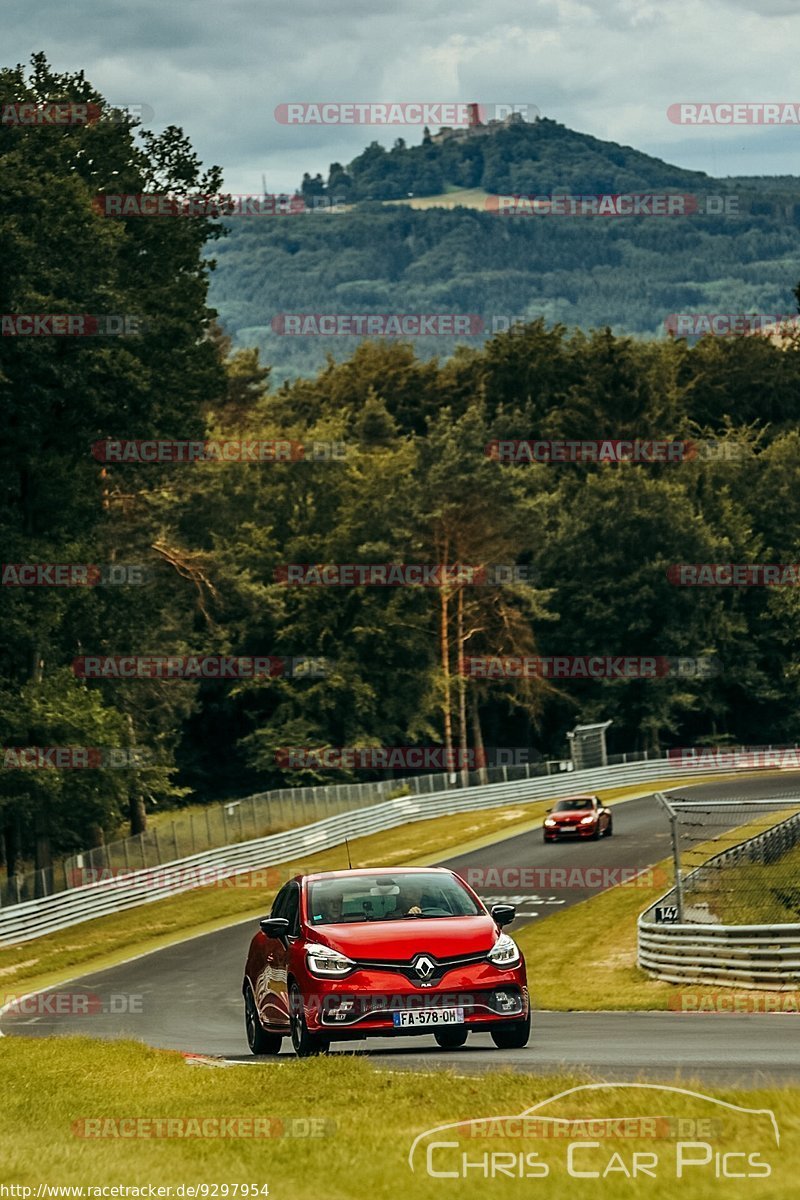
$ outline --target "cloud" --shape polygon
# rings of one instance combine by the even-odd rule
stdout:
[[[798,24],[793,0],[701,0],[689,5],[665,5],[646,0],[510,0],[498,6],[467,0],[409,0],[400,8],[391,0],[299,0],[267,9],[262,0],[202,0],[164,6],[163,0],[142,0],[138,3],[43,0],[38,6],[14,6],[4,17],[4,64],[12,65],[43,49],[57,70],[83,70],[111,101],[148,104],[155,111],[154,128],[182,125],[204,162],[223,165],[227,187],[236,192],[256,191],[265,172],[270,190],[286,190],[298,184],[304,170],[325,172],[331,160],[348,161],[370,141],[420,140],[419,127],[281,127],[272,116],[277,104],[292,100],[408,100],[530,104],[570,127],[715,174],[794,173],[800,129],[676,127],[665,118],[669,104],[689,100],[793,100]]]

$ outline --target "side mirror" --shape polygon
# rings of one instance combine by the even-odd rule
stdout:
[[[553,809],[552,808],[548,808],[547,810],[546,808],[546,813],[548,814],[552,813]]]
[[[264,918],[259,921],[259,926],[262,932],[269,938],[283,941],[287,937],[289,929],[289,921],[285,918]]]
[[[491,907],[490,914],[498,926],[502,927],[511,923],[515,919],[516,913],[516,907],[512,904],[496,904]]]

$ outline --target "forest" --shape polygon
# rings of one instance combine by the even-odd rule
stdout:
[[[0,311],[7,313],[115,313],[138,318],[134,333],[111,336],[0,338],[2,603],[0,634],[0,821],[5,867],[82,848],[161,807],[212,801],[278,786],[376,777],[363,769],[285,766],[287,747],[483,745],[528,748],[533,757],[561,757],[568,732],[578,721],[611,720],[611,750],[800,740],[797,589],[784,572],[780,586],[681,586],[676,564],[793,564],[798,555],[800,360],[797,341],[748,336],[647,340],[621,335],[604,319],[589,331],[538,316],[442,357],[423,355],[411,341],[367,340],[303,378],[287,378],[253,346],[237,346],[209,299],[210,255],[243,254],[248,229],[230,235],[213,219],[104,220],[92,203],[102,191],[220,191],[219,169],[203,167],[180,129],[153,136],[119,121],[63,130],[0,129]],[[462,212],[415,225],[425,214],[396,211],[348,218],[350,267],[331,266],[354,297],[362,256],[381,255],[395,309],[398,278],[411,270],[405,240],[416,237],[415,260],[466,271],[479,261],[484,216]],[[715,672],[620,679],[470,676],[460,669],[464,656],[624,655],[714,659]],[[120,655],[276,657],[324,663],[324,669],[228,679],[90,678],[75,662]],[[290,586],[291,564],[464,564],[520,568],[481,586],[453,577],[436,586]],[[685,440],[696,452],[676,461],[498,461],[492,442],[524,440]],[[259,461],[128,458],[96,449],[109,442],[277,443],[294,449]],[[15,749],[66,746],[145,751],[123,771],[106,758],[91,770],[23,769]],[[58,76],[40,59],[31,77],[5,71],[3,94],[104,103],[82,76]],[[498,285],[511,304],[517,228],[487,225]],[[8,564],[88,564],[92,571],[25,587]],[[754,221],[748,279],[754,296],[778,286],[755,244],[767,232]],[[581,224],[562,268],[586,280]],[[788,226],[780,287],[798,308]],[[325,240],[315,218],[301,217],[296,250]],[[280,257],[268,272],[275,294],[292,283]],[[608,272],[627,250],[607,235]],[[664,244],[658,254],[675,265],[684,257]],[[664,222],[647,237],[678,235]],[[385,236],[394,222],[407,239]],[[675,309],[678,291],[658,302]]]

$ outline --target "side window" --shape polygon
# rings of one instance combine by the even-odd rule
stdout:
[[[292,885],[287,883],[278,893],[274,901],[270,915],[272,918],[281,917],[288,917],[287,909],[292,889]]]
[[[289,934],[292,936],[298,936],[300,932],[300,897],[299,888],[295,882],[288,886],[286,905],[280,915],[289,920]]]

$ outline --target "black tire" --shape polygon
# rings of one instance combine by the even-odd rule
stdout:
[[[275,1055],[279,1053],[282,1042],[282,1035],[271,1033],[264,1030],[259,1018],[251,988],[248,983],[245,993],[245,1024],[248,1044],[251,1051],[254,1055]]]
[[[598,840],[601,836],[601,828],[599,818],[597,824],[597,825],[591,836],[591,840]]]
[[[296,1054],[300,1058],[308,1057],[328,1052],[330,1045],[330,1039],[317,1034],[312,1034],[308,1029],[305,1017],[302,995],[296,983],[290,985],[289,997],[290,1019],[290,1033],[292,1044]]]
[[[434,1030],[434,1037],[437,1043],[441,1048],[446,1050],[457,1049],[461,1047],[466,1043],[469,1030],[464,1026],[452,1026],[439,1028]]]
[[[606,829],[605,836],[608,837],[612,836],[613,832],[613,823],[612,819],[609,819],[608,825]]]
[[[531,1026],[530,1010],[527,1017],[524,1021],[508,1022],[491,1030],[491,1037],[497,1049],[520,1049],[526,1046],[530,1038]]]

